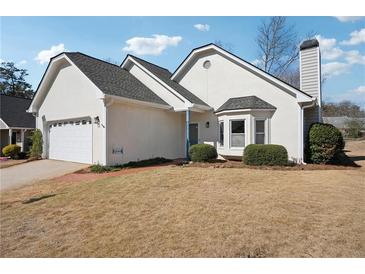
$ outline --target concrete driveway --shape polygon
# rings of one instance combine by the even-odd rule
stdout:
[[[34,161],[6,168],[0,169],[0,191],[8,190],[14,188],[25,185],[31,184],[37,181],[48,179],[60,176],[69,173],[71,173],[89,166],[88,164],[85,164],[69,162],[52,160],[40,160],[38,161]]]

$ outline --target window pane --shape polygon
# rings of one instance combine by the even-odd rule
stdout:
[[[245,121],[243,120],[238,120],[234,121],[231,121],[231,133],[245,133]]]
[[[261,120],[257,120],[256,123],[256,132],[259,133],[264,133],[265,131],[265,121]]]
[[[219,125],[219,142],[220,146],[223,146],[224,144],[224,122],[220,122]]]
[[[264,144],[265,142],[265,135],[263,134],[256,134],[256,140],[255,138],[256,144]]]
[[[231,133],[231,146],[234,147],[244,147],[245,145],[245,134],[238,134],[233,133],[232,135]]]

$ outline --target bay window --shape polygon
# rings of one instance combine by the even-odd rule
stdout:
[[[230,120],[230,146],[233,147],[241,148],[245,146],[245,120]]]
[[[258,144],[265,144],[265,120],[256,120],[255,123],[255,143]]]

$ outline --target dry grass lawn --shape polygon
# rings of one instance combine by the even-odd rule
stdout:
[[[1,193],[1,257],[365,257],[365,158],[358,154],[365,155],[365,142],[351,144],[358,161],[363,167],[346,170],[285,171],[229,168],[165,167],[92,181],[64,182],[53,180]]]

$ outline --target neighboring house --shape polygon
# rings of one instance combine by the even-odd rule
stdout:
[[[318,40],[308,40],[301,45],[300,56],[301,86],[300,90],[280,80],[225,50],[213,44],[206,45],[193,50],[173,73],[161,67],[131,55],[127,55],[120,67],[78,52],[65,52],[52,58],[42,79],[28,111],[35,114],[37,127],[43,132],[44,144],[44,158],[108,165],[112,165],[155,157],[178,158],[187,157],[188,146],[198,143],[209,143],[215,146],[220,157],[241,157],[245,146],[252,143],[281,144],[288,150],[289,160],[299,163],[303,161],[304,139],[310,124],[320,120],[321,91],[320,84],[320,56]]]
[[[348,123],[352,121],[356,121],[365,126],[365,117],[353,117],[343,116],[340,116],[336,117],[323,117],[323,122],[326,123],[334,125],[337,128],[341,130],[345,130],[348,129]]]
[[[355,131],[359,130],[361,135],[364,136],[365,130],[365,117],[353,117],[343,116],[339,116],[337,117],[323,117],[323,122],[326,123],[334,125],[337,128],[342,132],[345,137],[352,137],[350,131],[351,133],[351,131],[350,127],[354,127],[355,125]],[[355,124],[350,122],[356,122]]]
[[[30,113],[25,112],[29,107],[31,103],[30,99],[16,97],[5,95],[0,95],[0,123],[1,139],[0,143],[1,149],[9,144],[16,144],[20,146],[22,151],[28,151],[29,137],[32,131],[35,127],[35,117]]]

